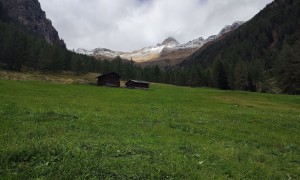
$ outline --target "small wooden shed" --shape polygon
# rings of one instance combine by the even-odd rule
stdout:
[[[99,86],[116,87],[120,87],[120,77],[117,73],[113,72],[109,72],[111,73],[107,73],[100,76],[96,77],[98,79],[97,81],[97,85]]]
[[[136,89],[134,88],[143,89],[149,89],[149,87],[150,83],[145,81],[130,80],[125,84],[127,88],[132,88]]]

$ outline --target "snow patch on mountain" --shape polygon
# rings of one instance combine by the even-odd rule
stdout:
[[[169,37],[162,42],[163,43],[156,45],[159,46],[172,47],[176,46],[180,44],[176,39],[172,37]]]
[[[220,31],[219,36],[222,35],[223,35],[234,30],[246,22],[242,21],[236,21],[238,22],[234,22],[232,25],[228,25],[226,26]]]
[[[205,39],[201,37],[197,39],[195,39],[186,43],[180,44],[175,38],[171,37],[169,37],[162,42],[154,46],[147,47],[140,50],[130,52],[126,52],[114,51],[108,49],[102,48],[97,48],[93,50],[86,50],[81,48],[76,51],[78,53],[96,57],[98,56],[110,58],[112,59],[118,56],[125,59],[132,60],[138,62],[143,62],[151,60],[159,57],[162,51],[166,50],[170,52],[179,50],[190,49],[196,49],[200,48],[207,43],[215,40],[227,33],[228,33],[234,30],[244,23],[245,22],[239,21],[238,21],[230,25],[228,25],[223,28],[218,35],[213,35]]]

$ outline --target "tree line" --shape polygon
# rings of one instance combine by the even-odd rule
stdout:
[[[47,43],[43,39],[27,33],[20,28],[14,25],[0,20],[0,68],[15,71],[20,71],[25,68],[46,72],[51,71],[51,72],[70,71],[80,74],[90,72],[105,73],[113,71],[121,75],[122,79],[138,79],[156,82],[161,82],[161,70],[158,66],[142,68],[138,66],[132,61],[124,60],[119,57],[112,60],[98,60],[90,56],[78,54],[61,47],[61,45],[57,44],[52,45]]]

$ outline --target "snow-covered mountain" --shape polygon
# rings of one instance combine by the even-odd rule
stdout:
[[[159,46],[163,46],[172,48],[172,47],[180,45],[180,44],[177,40],[172,37],[169,37],[162,42],[163,43],[156,45]]]
[[[167,57],[171,60],[175,58],[177,59],[188,56],[207,43],[208,43],[217,39],[225,34],[234,30],[245,22],[239,21],[232,24],[233,25],[228,25],[223,28],[218,35],[213,35],[205,39],[201,37],[193,40],[186,43],[180,44],[174,37],[169,37],[162,42],[154,46],[147,47],[140,50],[129,52],[113,51],[108,49],[102,48],[97,48],[93,50],[78,49],[76,52],[81,54],[85,54],[91,56],[93,56],[99,59],[112,59],[118,56],[124,59],[132,60],[138,63],[142,63],[152,61],[156,61],[162,58],[166,59]]]
[[[228,25],[226,26],[220,31],[219,36],[223,35],[233,30],[234,30],[246,22],[242,21],[236,21],[238,22],[234,22],[232,25]]]

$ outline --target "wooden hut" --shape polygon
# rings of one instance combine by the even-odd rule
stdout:
[[[141,81],[134,80],[130,80],[125,84],[127,88],[132,88],[136,89],[134,88],[143,89],[149,89],[150,82],[149,84],[149,82]]]
[[[99,86],[116,87],[120,87],[120,76],[117,74],[113,72],[105,74],[104,74],[100,76],[97,77],[98,81],[97,79],[97,85]]]

